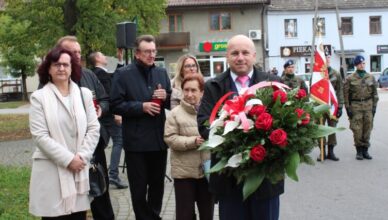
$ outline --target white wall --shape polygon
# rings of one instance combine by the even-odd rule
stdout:
[[[287,58],[280,57],[280,46],[312,45],[312,20],[314,16],[314,12],[284,12],[268,11],[268,25],[269,67],[276,66],[279,70],[283,70],[283,65]],[[344,46],[344,50],[361,49],[365,50],[361,54],[366,58],[367,66],[366,64],[367,71],[370,71],[370,55],[377,55],[377,45],[388,45],[388,7],[387,9],[359,10],[344,10],[340,11],[340,17],[353,17],[353,35],[343,36]],[[339,70],[340,63],[340,59],[339,55],[334,53],[334,50],[340,50],[339,36],[338,35],[336,14],[334,10],[330,11],[319,11],[319,16],[325,18],[326,30],[326,34],[323,38],[323,43],[332,45],[332,66]],[[294,38],[286,38],[284,35],[284,19],[297,19],[297,26],[298,36]],[[369,35],[369,16],[381,16],[382,34],[378,35]],[[296,59],[299,72],[304,72],[305,57],[292,57],[292,59]],[[388,66],[388,54],[380,54],[382,57],[382,70]]]

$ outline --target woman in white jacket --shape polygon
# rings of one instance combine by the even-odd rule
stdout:
[[[89,162],[99,138],[99,124],[93,102],[93,97],[91,91],[85,88],[79,88],[77,84],[81,77],[81,67],[77,62],[75,57],[71,52],[61,48],[54,48],[47,55],[38,69],[40,83],[45,87],[34,92],[30,99],[31,106],[30,113],[30,130],[37,147],[33,155],[32,171],[30,185],[30,196],[29,207],[30,213],[43,219],[86,219],[86,210],[90,209],[90,202],[88,197],[89,187]]]

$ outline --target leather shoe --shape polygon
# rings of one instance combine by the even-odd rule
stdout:
[[[115,186],[116,186],[117,189],[123,189],[128,188],[128,185],[127,185],[120,180],[121,179],[110,179],[109,182],[111,184]]]

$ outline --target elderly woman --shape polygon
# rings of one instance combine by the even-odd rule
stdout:
[[[34,92],[30,99],[31,106],[30,113],[30,130],[37,147],[33,154],[32,171],[30,185],[30,196],[29,207],[30,213],[43,219],[80,219],[86,220],[86,210],[90,209],[90,203],[88,195],[89,189],[89,162],[99,138],[99,125],[91,91],[85,88],[80,88],[75,82],[79,82],[81,75],[81,67],[71,52],[61,48],[54,48],[47,55],[38,69],[40,83],[45,87]]]
[[[200,73],[198,74],[202,75],[198,62],[194,56],[188,54],[182,56],[178,59],[176,73],[175,77],[172,80],[172,84],[171,105],[171,109],[179,105],[183,95],[182,94],[181,84],[185,76],[189,75],[190,74],[195,74]]]
[[[212,196],[208,190],[208,184],[201,164],[210,158],[210,152],[198,151],[198,147],[204,142],[198,131],[196,118],[197,108],[203,95],[204,85],[203,77],[199,74],[186,76],[182,82],[181,87],[183,94],[183,98],[178,106],[172,110],[166,121],[164,139],[171,149],[171,174],[174,179],[174,183],[176,204],[176,220],[184,220],[193,219],[194,209],[196,202],[199,212],[200,220],[209,220],[213,218],[213,200]]]

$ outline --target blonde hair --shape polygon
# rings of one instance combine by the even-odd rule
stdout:
[[[68,35],[63,37],[62,37],[59,39],[58,40],[56,44],[56,46],[62,46],[62,43],[66,41],[75,42],[79,43],[78,42],[78,40],[76,36]]]
[[[197,67],[197,73],[202,75],[199,64],[197,60],[194,56],[189,54],[185,54],[185,55],[180,56],[177,62],[175,74],[174,78],[172,80],[172,87],[177,89],[180,90],[181,90],[181,86],[184,76],[183,77],[184,64],[187,59],[193,59]]]

